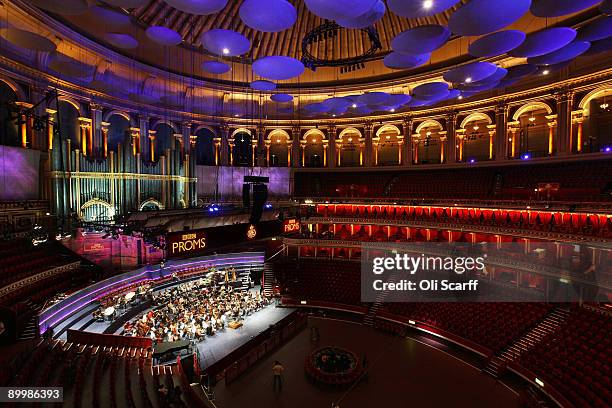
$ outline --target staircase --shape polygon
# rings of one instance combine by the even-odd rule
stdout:
[[[24,327],[19,334],[18,338],[21,340],[26,340],[35,338],[37,335],[36,330],[37,332],[37,317],[39,313],[43,306],[35,303],[31,299],[27,299],[24,303],[26,303],[29,308],[33,312],[31,317],[28,320]]]
[[[504,350],[492,357],[483,371],[496,378],[500,377],[505,370],[508,364],[517,359],[524,353],[532,348],[543,340],[547,336],[557,331],[569,315],[569,311],[561,308],[557,307],[535,326]]]
[[[273,296],[273,288],[275,280],[273,267],[271,263],[265,263],[263,273],[263,290],[264,296]]]
[[[390,292],[386,290],[379,292],[374,303],[372,303],[366,315],[364,316],[363,323],[368,326],[373,327],[375,318],[378,312],[382,306],[385,300],[389,293]],[[387,282],[391,283],[395,283],[398,279],[397,272],[395,272],[388,278]]]

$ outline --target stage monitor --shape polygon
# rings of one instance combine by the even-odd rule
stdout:
[[[258,183],[256,184],[265,183],[269,183],[269,177],[265,176],[249,176],[245,175],[244,178],[244,183]]]

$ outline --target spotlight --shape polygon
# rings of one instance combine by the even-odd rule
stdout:
[[[612,148],[608,146],[609,147],[605,147],[604,152],[608,153],[612,151]]]
[[[460,95],[456,98],[460,100],[463,99],[463,95]]]
[[[468,162],[472,164],[475,163],[476,160],[472,158],[473,159],[468,160],[470,161]]]
[[[357,104],[353,103],[352,106],[352,108],[357,108]]]
[[[542,71],[543,76],[544,75],[548,75],[550,71],[548,69],[544,69],[546,70]]]
[[[395,112],[395,108],[391,108],[390,111],[391,112]]]
[[[227,48],[223,48],[222,52],[223,52],[224,55],[228,55],[230,52],[231,51]]]
[[[433,5],[433,0],[426,0],[424,1],[423,2],[423,8],[426,9],[431,9]]]
[[[465,83],[470,83],[472,82],[472,78],[470,77],[468,77],[465,79]]]
[[[529,154],[525,154],[521,157],[525,160],[526,160],[530,159],[530,155]]]
[[[531,122],[533,122],[537,119],[533,116],[531,116],[531,118],[530,116],[528,120]]]

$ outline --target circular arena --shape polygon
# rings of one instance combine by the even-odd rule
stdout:
[[[610,335],[612,328],[612,0],[73,0],[1,0],[0,9],[0,404],[7,407],[52,405],[79,408],[398,407],[437,407],[608,408],[612,399]]]

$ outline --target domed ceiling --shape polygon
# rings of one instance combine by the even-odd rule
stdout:
[[[612,48],[612,0],[238,0],[5,0],[16,9],[8,13],[7,29],[0,26],[0,37],[11,44],[11,54],[30,66],[44,60],[46,71],[84,87],[138,103],[184,111],[235,117],[325,117],[360,116],[422,108],[462,98],[478,98],[488,91],[503,90],[524,79],[559,71],[578,57],[609,52]],[[48,53],[48,58],[36,59],[36,53]]]
[[[365,82],[377,79],[396,78],[465,60],[468,45],[479,36],[503,28],[519,30],[528,33],[567,21],[576,22],[576,13],[593,6],[598,2],[586,0],[574,2],[582,5],[565,10],[563,15],[538,18],[528,11],[531,1],[433,0],[291,0],[242,0],[111,0],[96,2],[82,0],[23,0],[42,8],[67,25],[91,38],[139,61],[173,72],[224,83],[249,83],[256,78],[249,67],[253,61],[266,56],[286,56],[300,60],[304,58],[304,42],[308,34],[333,19],[340,27],[317,36],[313,34],[306,48],[313,58],[327,61],[336,66],[307,67],[303,74],[289,81],[286,85],[307,86]],[[473,13],[454,25],[484,25],[482,32],[457,34],[460,29],[450,30],[435,47],[427,48],[428,33],[418,32],[406,40],[423,49],[418,62],[413,54],[407,62],[405,52],[393,53],[393,40],[417,27],[448,27],[451,16],[459,9],[464,10],[466,5],[473,6]],[[230,31],[236,32],[250,42],[247,52],[234,56],[218,55],[203,43],[204,35],[213,30],[226,30],[215,41],[223,41]],[[228,67],[210,71],[206,69],[206,62],[224,62]],[[510,14],[509,19],[488,11],[491,5],[501,13]],[[516,3],[519,7],[499,8],[503,3]],[[533,4],[550,2],[554,8],[556,3],[545,0],[534,0]],[[372,25],[375,40],[365,29]],[[468,19],[481,16],[481,21]],[[386,62],[382,59],[391,53]],[[340,60],[348,61],[344,66]]]

